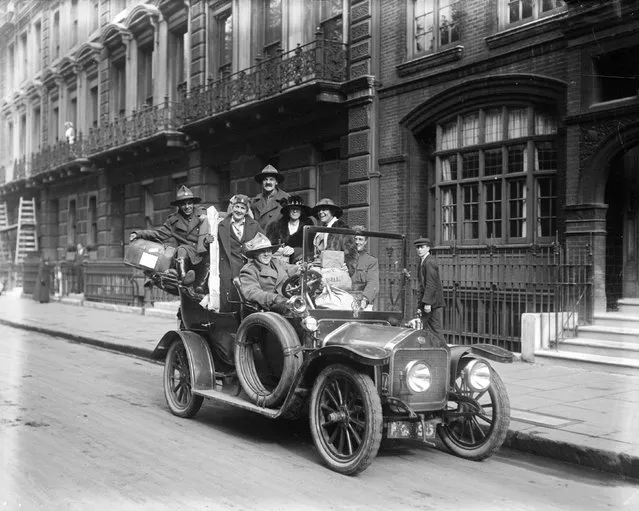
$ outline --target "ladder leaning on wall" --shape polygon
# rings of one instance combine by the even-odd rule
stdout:
[[[28,252],[38,252],[38,243],[36,217],[36,205],[35,198],[27,199],[20,197],[18,217],[16,241],[15,257],[14,261],[16,265],[20,264],[24,261],[25,257]]]
[[[7,206],[6,202],[2,202],[0,205],[0,265],[11,264],[13,258],[10,246],[10,230],[16,226],[9,226]]]

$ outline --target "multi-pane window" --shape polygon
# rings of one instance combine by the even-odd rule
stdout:
[[[74,46],[78,41],[79,19],[78,0],[71,0],[71,19],[72,23],[71,28],[71,46]]]
[[[138,104],[141,106],[153,106],[153,70],[152,66],[153,54],[153,45],[151,45],[140,49],[138,60]]]
[[[264,16],[264,57],[269,58],[277,55],[277,50],[281,48],[282,30],[282,9],[281,0],[266,0]]]
[[[320,23],[319,23],[324,39],[343,41],[343,0],[326,0],[320,3]]]
[[[20,40],[20,48],[22,61],[21,72],[21,81],[25,81],[27,79],[29,70],[29,58],[27,40],[27,34],[26,32],[21,35]]]
[[[218,58],[217,66],[218,70],[218,76],[221,77],[232,73],[233,49],[233,22],[232,11],[228,9],[216,17]]]
[[[490,108],[472,111],[441,123],[437,127],[437,148],[435,153],[436,185],[439,207],[436,223],[439,227],[439,242],[483,243],[492,240],[507,242],[533,242],[541,238],[550,238],[555,235],[557,206],[556,179],[558,164],[556,118],[545,110],[523,105]]]
[[[52,44],[53,56],[54,59],[60,57],[60,15],[59,11],[54,12],[53,25]]]
[[[33,73],[37,72],[40,68],[42,63],[42,24],[38,21],[34,26],[34,52]]]
[[[91,128],[97,127],[98,121],[98,108],[99,110],[98,101],[99,96],[98,91],[98,87],[99,86],[95,85],[89,88],[89,92],[87,116],[87,126]]]
[[[89,199],[87,214],[88,233],[87,234],[87,244],[95,247],[98,242],[98,234],[97,211],[97,197],[93,194]]]
[[[563,6],[564,0],[500,0],[501,4],[502,14],[501,18],[506,22],[501,25],[530,21],[543,16],[550,12]]]
[[[460,39],[460,0],[413,0],[411,5],[413,21],[413,53],[417,54],[435,51]]]
[[[125,114],[126,110],[126,69],[124,61],[119,61],[114,64],[112,70],[113,74],[112,87],[111,91],[114,108],[114,116],[121,116]]]

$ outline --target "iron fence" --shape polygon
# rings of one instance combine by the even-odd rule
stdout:
[[[180,87],[182,98],[179,103],[178,113],[180,125],[186,125],[242,105],[269,97],[292,88],[314,80],[323,80],[333,82],[344,82],[347,78],[347,46],[339,41],[327,40],[320,37],[308,44],[298,45],[295,49],[264,60],[251,67],[216,80],[211,79],[203,85],[194,87],[187,91],[185,85]]]
[[[31,160],[31,175],[33,176],[67,165],[73,161],[85,158],[85,141],[81,132],[77,136],[73,144],[71,144],[66,141],[59,141],[53,144],[49,144],[45,146],[39,151],[32,154]]]
[[[169,101],[167,97],[160,105],[146,106],[137,111],[133,111],[129,116],[120,116],[110,121],[105,121],[102,125],[91,129],[84,145],[84,150],[87,155],[92,155],[147,138],[163,132],[176,130],[177,124],[175,112],[176,108],[175,103]]]
[[[557,321],[556,339],[568,335],[565,324],[586,324],[592,321],[593,294],[593,265],[590,245],[569,247],[555,243],[547,246],[505,247],[458,247],[436,248],[432,252],[438,262],[445,303],[443,323],[443,333],[449,343],[459,344],[490,343],[517,352],[521,352],[521,314],[526,313],[547,313],[562,314],[562,321]],[[418,295],[417,263],[411,263],[408,268],[411,275],[408,285],[406,311],[409,316],[417,307]],[[401,279],[396,275],[382,283],[382,289],[398,288]]]

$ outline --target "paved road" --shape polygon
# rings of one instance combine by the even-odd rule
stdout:
[[[172,417],[165,405],[161,386],[162,366],[138,359],[0,325],[0,444],[2,448],[2,472],[0,476],[0,509],[92,510],[265,509],[339,509],[396,510],[465,509],[474,510],[639,509],[639,486],[605,475],[507,451],[482,463],[468,462],[431,448],[415,445],[383,452],[366,472],[356,478],[343,477],[322,467],[314,451],[308,427],[304,422],[276,422],[220,405],[207,403],[193,421]]]

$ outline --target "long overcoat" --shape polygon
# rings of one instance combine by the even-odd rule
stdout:
[[[163,225],[156,229],[151,229],[136,231],[137,237],[175,247],[181,246],[186,250],[188,258],[192,266],[200,263],[206,250],[201,247],[201,241],[198,246],[199,238],[204,234],[200,228],[203,223],[207,222],[206,209],[199,206],[194,208],[193,214],[188,218],[178,211],[169,215]]]
[[[300,218],[297,230],[293,234],[289,233],[287,218],[282,217],[277,221],[270,224],[267,228],[267,235],[272,244],[282,244],[293,248],[294,252],[290,257],[290,262],[296,262],[302,257],[303,235],[303,228],[307,225],[314,225],[313,221],[309,218]]]
[[[247,299],[255,302],[265,309],[269,309],[279,301],[284,300],[284,296],[281,294],[282,286],[286,279],[296,274],[300,270],[297,265],[286,263],[275,258],[271,258],[270,264],[266,265],[262,264],[255,260],[251,260],[241,269],[240,276],[240,281],[242,292]]]
[[[380,285],[379,280],[379,265],[377,259],[366,252],[359,252],[354,274],[352,276],[352,293],[359,299],[365,297],[370,304],[376,299],[379,292]]]
[[[278,221],[282,216],[281,211],[283,202],[289,198],[289,194],[278,187],[273,194],[267,198],[261,192],[252,198],[251,207],[255,219],[263,230],[266,231],[268,225],[273,222]]]
[[[429,305],[434,309],[439,308],[444,306],[443,291],[439,273],[438,265],[434,257],[429,254],[420,264],[418,275],[419,283],[419,289],[418,296],[422,305]]]
[[[238,240],[231,232],[231,221],[232,215],[228,215],[218,224],[219,256],[220,300],[220,311],[229,311],[239,309],[236,305],[227,303],[229,296],[232,300],[239,301],[236,291],[232,282],[234,277],[239,276],[241,270],[247,260],[242,253],[242,247],[245,242],[252,239],[259,232],[264,233],[259,224],[248,216],[245,217],[245,224],[242,239]]]

